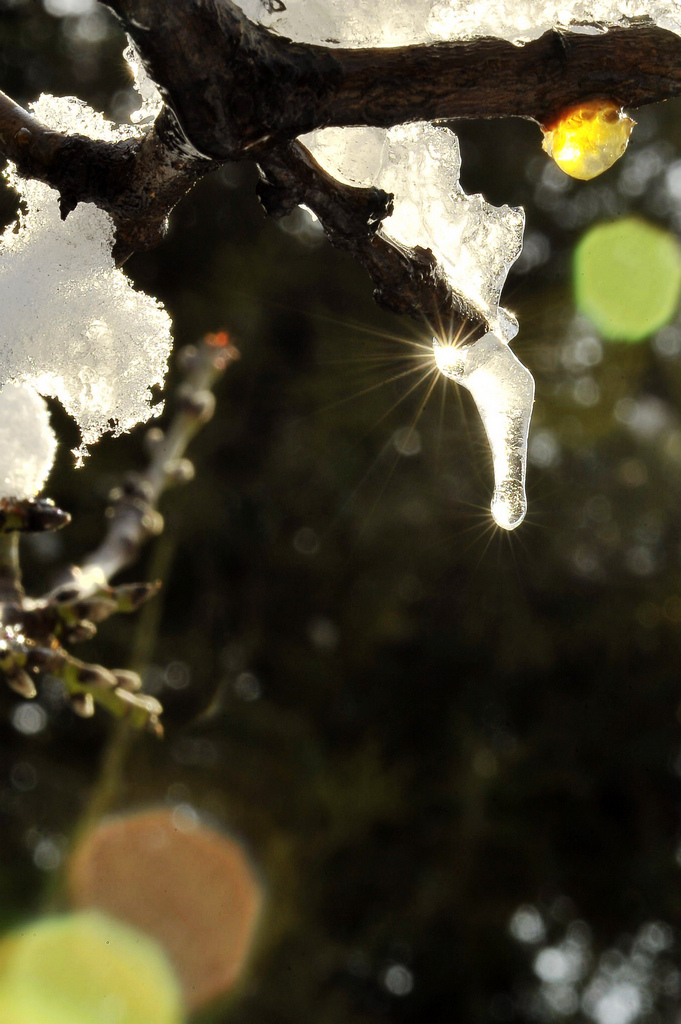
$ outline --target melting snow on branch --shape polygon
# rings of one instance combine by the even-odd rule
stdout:
[[[632,18],[648,17],[659,26],[681,34],[681,2],[677,0],[393,0],[389,3],[378,4],[373,0],[286,0],[285,4],[274,3],[270,0],[236,0],[248,17],[298,42],[348,46],[392,46],[489,36],[523,42],[537,37],[555,27],[580,31],[600,32],[599,26],[625,24]]]
[[[534,398],[534,378],[506,346],[519,330],[516,319],[500,305],[500,295],[509,270],[522,248],[524,217],[523,209],[491,206],[479,195],[466,196],[459,183],[460,159],[458,139],[450,130],[419,122],[386,130],[375,128],[330,128],[312,133],[301,140],[331,175],[351,185],[377,186],[394,195],[394,212],[378,230],[403,246],[430,248],[450,280],[453,289],[479,311],[490,331],[474,345],[458,348],[435,341],[434,352],[439,370],[470,391],[480,413],[492,452],[495,482],[491,511],[496,524],[509,531],[521,524],[526,512],[525,480],[528,434]],[[277,6],[257,0],[241,0],[248,16],[297,40],[359,46],[426,42],[454,36],[495,34],[515,39],[542,33],[542,16],[550,27],[558,16],[557,8],[547,3],[541,12],[537,0],[513,0],[508,4],[437,2],[430,0],[403,0],[379,7],[371,0],[290,0],[282,11],[267,12]]]
[[[500,294],[509,269],[521,251],[525,214],[518,208],[492,206],[480,195],[466,196],[459,183],[460,159],[458,139],[451,131],[423,122],[386,130],[375,128],[330,128],[312,133],[301,139],[325,169],[335,177],[351,185],[375,185],[394,195],[394,213],[381,225],[381,231],[403,245],[430,248],[447,274],[454,290],[465,297],[481,314],[492,330],[506,341],[515,336],[519,327],[514,317],[499,306]]]
[[[430,248],[447,274],[454,289],[478,309],[492,331],[470,346],[434,345],[434,355],[440,371],[469,390],[479,410],[492,451],[495,481],[491,511],[496,524],[507,530],[515,529],[526,515],[525,479],[528,433],[534,398],[534,379],[505,344],[518,332],[517,320],[498,304],[508,270],[521,251],[525,216],[521,209],[491,206],[480,195],[466,196],[459,183],[460,160],[458,140],[450,130],[422,123],[385,130],[369,128],[339,128],[321,130],[303,139],[319,162],[336,177],[349,184],[365,186],[374,184],[394,194],[394,212],[379,229],[402,245]]]
[[[0,307],[4,312],[0,335],[0,386],[8,381],[23,382],[42,394],[56,397],[79,424],[83,443],[78,457],[107,430],[119,434],[159,413],[161,406],[151,406],[153,385],[163,385],[172,342],[170,317],[156,300],[134,289],[112,258],[113,224],[108,215],[91,204],[81,204],[62,222],[56,192],[41,182],[19,178],[11,166],[5,174],[22,199],[26,211],[20,215],[18,229],[10,225],[0,240]],[[38,119],[58,130],[114,141],[139,133],[137,128],[113,125],[78,99],[44,96],[33,107]]]
[[[0,497],[33,498],[41,490],[53,464],[56,448],[56,438],[50,424],[46,403],[30,386],[7,384],[0,392]]]

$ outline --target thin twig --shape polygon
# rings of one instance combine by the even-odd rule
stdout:
[[[143,544],[162,530],[163,522],[156,505],[166,487],[190,478],[194,469],[183,455],[192,437],[212,415],[215,402],[211,388],[237,354],[226,333],[208,336],[201,345],[183,351],[186,376],[178,391],[178,409],[166,435],[156,428],[147,433],[153,447],[147,471],[129,476],[123,488],[113,494],[114,502],[108,513],[108,529],[102,544],[82,565],[69,571],[69,580],[38,600],[26,597],[21,587],[17,549],[18,532],[38,525],[43,529],[65,524],[68,518],[48,502],[1,502],[0,514],[0,670],[11,687],[29,700],[36,693],[34,678],[49,674],[60,679],[69,694],[75,711],[87,718],[94,713],[96,703],[134,727],[145,726],[160,734],[161,705],[156,699],[141,692],[142,683],[138,673],[88,664],[74,657],[63,645],[92,638],[99,623],[118,612],[132,612],[157,592],[159,583],[110,584],[112,577],[137,558]]]
[[[5,603],[12,603],[19,602],[23,599],[24,593],[21,581],[21,571],[19,561],[19,537],[17,533],[0,534],[0,607]]]
[[[99,547],[86,558],[82,566],[71,571],[71,583],[76,587],[80,599],[87,597],[109,581],[121,570],[136,560],[143,545],[163,529],[163,520],[157,508],[160,497],[169,486],[189,480],[193,474],[193,466],[183,456],[194,435],[213,415],[215,399],[211,389],[230,363],[238,357],[238,352],[225,333],[208,336],[201,346],[184,351],[181,357],[188,372],[176,395],[177,410],[167,433],[153,427],[147,434],[147,445],[151,451],[150,463],[144,472],[128,474],[123,486],[111,492],[112,504],[107,513],[109,523],[106,535]]]

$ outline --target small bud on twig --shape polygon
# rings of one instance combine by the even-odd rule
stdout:
[[[160,427],[151,427],[146,433],[144,437],[144,442],[147,453],[153,455],[165,438],[165,433]]]
[[[127,613],[136,611],[143,604],[158,593],[161,585],[160,580],[148,583],[123,584],[112,588],[112,595],[115,600],[117,611]]]
[[[93,717],[95,710],[94,700],[90,693],[85,693],[81,694],[76,694],[71,697],[71,706],[74,712],[80,717],[85,718],[89,718]]]
[[[194,345],[187,345],[180,349],[177,354],[177,363],[180,370],[185,375],[195,368],[198,357],[198,348]]]
[[[186,414],[196,418],[201,423],[207,422],[213,416],[216,400],[212,392],[206,389],[196,390],[190,384],[180,385],[177,395],[177,403],[180,410]]]
[[[85,642],[93,638],[97,632],[97,626],[92,622],[88,620],[83,620],[65,634],[65,639],[70,643],[76,643]]]
[[[3,497],[0,501],[0,533],[21,532],[39,532],[54,531],[63,527],[70,522],[71,516],[57,507],[54,503],[46,499],[24,500],[19,500]]]
[[[10,688],[24,698],[29,700],[35,698],[37,691],[34,682],[28,674],[24,670],[19,670],[14,673],[7,676],[7,681]]]
[[[138,693],[141,689],[142,685],[142,681],[140,677],[137,673],[127,670],[113,670],[118,683],[118,688],[126,691],[130,693]]]
[[[181,459],[168,461],[164,466],[164,470],[169,483],[180,484],[189,482],[194,478],[195,472],[194,465],[189,459],[183,458]]]

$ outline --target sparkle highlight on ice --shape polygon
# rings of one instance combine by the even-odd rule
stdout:
[[[518,527],[525,517],[527,509],[525,488],[528,436],[534,398],[534,381],[530,372],[517,358],[507,345],[492,333],[487,333],[476,342],[466,345],[447,344],[433,338],[433,351],[436,364],[441,373],[464,387],[470,392],[480,414],[492,454],[495,486],[491,506],[492,517],[500,528],[510,531]]]

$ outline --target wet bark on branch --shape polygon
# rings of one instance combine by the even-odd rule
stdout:
[[[114,252],[119,265],[134,251],[144,251],[157,245],[163,237],[169,212],[179,200],[214,164],[210,161],[183,153],[164,138],[164,129],[169,119],[168,113],[163,111],[152,129],[141,138],[112,143],[51,130],[0,91],[0,154],[11,160],[23,176],[40,180],[59,191],[62,216],[66,217],[80,202],[92,202],[112,216],[116,229],[116,244]]]

